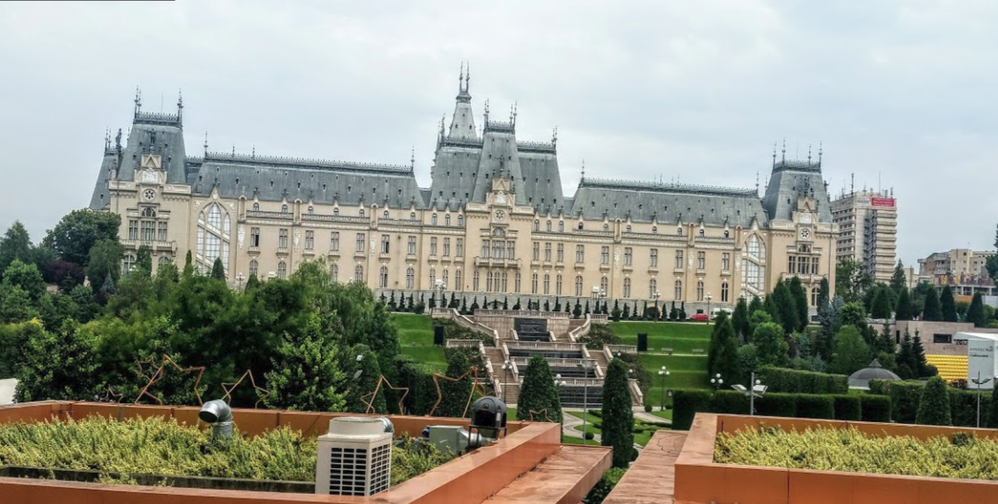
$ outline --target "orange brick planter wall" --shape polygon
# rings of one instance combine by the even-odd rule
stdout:
[[[998,504],[998,482],[989,481],[788,469],[713,463],[714,442],[717,434],[765,426],[801,431],[807,428],[829,428],[840,429],[854,427],[869,435],[912,436],[921,439],[951,435],[957,432],[972,432],[981,437],[998,439],[998,430],[857,422],[704,414],[698,413],[675,465],[675,500],[701,503],[738,504],[919,504],[923,503]]]
[[[542,461],[558,451],[560,446],[560,425],[547,423],[509,422],[509,434],[499,442],[474,451],[371,498],[176,488],[166,488],[78,483],[10,478],[0,478],[0,503],[70,502],[74,504],[142,502],[148,504],[229,504],[298,503],[302,502],[349,503],[378,502],[396,504],[479,503],[535,467]],[[91,416],[122,419],[126,418],[159,416],[196,426],[198,407],[145,406],[65,402],[41,402],[0,407],[0,424],[16,422],[37,422],[53,419],[81,419]],[[284,425],[301,430],[309,436],[327,432],[329,419],[342,414],[235,409],[232,414],[239,431],[253,435]],[[468,419],[390,416],[397,432],[418,436],[426,425],[468,425]],[[592,483],[599,478],[599,474],[572,476]],[[604,452],[609,464],[609,449],[592,448]],[[591,484],[580,491],[583,496]]]

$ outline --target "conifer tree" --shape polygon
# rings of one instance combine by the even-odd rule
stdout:
[[[625,303],[623,307],[622,315],[621,315],[623,320],[630,320],[631,316],[629,305]]]
[[[889,319],[891,315],[891,306],[887,287],[880,284],[874,288],[873,297],[871,304],[871,317],[875,319]]]
[[[943,287],[940,299],[940,307],[942,314],[942,319],[947,322],[957,322],[958,320],[956,308],[952,290],[950,286],[947,285]]]
[[[441,400],[433,416],[454,417],[460,417],[464,414],[472,388],[472,380],[470,376],[464,376],[459,381],[439,380],[441,395]],[[470,371],[471,365],[464,351],[456,350],[451,353],[447,360],[448,364],[446,375],[450,378],[458,378]]]
[[[951,407],[947,385],[943,379],[938,377],[932,377],[928,381],[923,389],[916,417],[916,423],[923,425],[936,425],[947,426],[952,425],[951,416]]]
[[[910,292],[908,288],[903,288],[899,291],[895,315],[895,319],[899,321],[905,321],[912,320],[913,316],[913,308],[912,308]]]
[[[722,377],[731,377],[728,379],[737,379],[741,376],[740,362],[737,353],[738,348],[737,339],[732,321],[722,310],[717,316],[708,349],[708,367],[709,377],[720,373]]]
[[[914,354],[917,369],[914,369],[917,377],[924,377],[929,376],[932,374],[926,359],[924,347],[920,338],[920,334],[916,331],[912,341],[912,350]]]
[[[750,335],[750,331],[748,305],[744,297],[740,297],[733,312],[731,320],[736,334],[742,341],[747,341]]]
[[[935,288],[928,288],[925,293],[925,298],[923,312],[923,320],[928,321],[943,321],[943,315],[938,295]]]
[[[634,419],[628,383],[628,375],[627,366],[620,358],[614,358],[608,365],[603,388],[602,417],[603,423],[601,445],[613,447],[613,467],[627,468],[632,460],[634,437]]]
[[[788,286],[791,295],[794,301],[794,306],[797,312],[797,320],[798,324],[795,330],[801,332],[805,330],[810,319],[808,296],[799,277],[795,276],[791,278]]]
[[[967,310],[966,321],[973,323],[977,327],[985,327],[987,324],[986,316],[984,310],[982,295],[980,292],[976,292],[973,297],[970,305]]]
[[[547,421],[560,423],[562,419],[562,410],[557,388],[547,360],[539,355],[534,355],[529,361],[526,369],[523,373],[523,379],[517,403],[517,420],[524,420]]]

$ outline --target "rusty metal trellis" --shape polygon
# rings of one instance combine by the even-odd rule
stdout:
[[[381,374],[373,392],[361,396],[360,401],[366,405],[365,413],[368,414],[375,413],[373,404],[376,396],[380,389],[382,383],[385,383],[387,387],[392,390],[403,390],[405,391],[399,399],[399,413],[403,415],[403,402],[410,390],[408,387],[395,387]],[[371,398],[368,402],[365,398]]]
[[[164,354],[162,359],[149,381],[142,389],[134,402],[135,405],[146,395],[156,401],[158,405],[164,405],[161,399],[149,393],[148,390],[151,386],[163,378],[165,369],[168,363],[178,371],[182,373],[188,373],[194,371],[198,371],[197,378],[193,387],[193,390],[199,406],[204,404],[197,389],[199,385],[206,367],[204,366],[196,366],[183,368],[178,364],[168,355]],[[148,377],[144,373],[142,364],[146,364],[155,365],[154,357],[144,361],[136,361],[139,371],[139,377]]]
[[[236,387],[242,383],[244,379],[248,376],[253,387],[257,391],[263,391],[264,393],[254,405],[254,408],[258,408],[260,403],[266,399],[270,394],[270,391],[256,385],[254,377],[251,370],[247,370],[236,382],[230,383],[224,382],[220,384],[225,392],[223,399],[228,404],[231,400],[231,393]]]
[[[476,390],[480,391],[483,396],[487,395],[487,391],[484,387],[484,382],[480,382],[477,373],[478,369],[477,366],[472,366],[468,371],[456,378],[452,378],[439,373],[433,373],[433,379],[438,397],[433,407],[426,416],[432,416],[442,399],[442,393],[440,389],[439,379],[441,378],[451,382],[459,382],[470,374],[473,374],[473,381],[462,417],[466,417]]]

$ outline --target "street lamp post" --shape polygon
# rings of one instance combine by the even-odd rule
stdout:
[[[505,360],[502,366],[504,379],[502,387],[503,391],[503,402],[505,403],[507,399],[508,376],[511,370],[512,366],[511,361]]]
[[[655,311],[656,317],[656,321],[662,319],[661,315],[658,310],[658,301],[661,295],[659,291],[657,289],[653,292],[652,296],[654,300]]]
[[[567,381],[563,380],[561,375],[557,374],[554,381],[557,389],[559,390],[559,395],[561,389],[567,385]],[[564,413],[560,414],[561,426],[561,430],[562,428],[561,436],[564,437]],[[583,435],[583,441],[584,439],[584,433]]]
[[[237,286],[237,290],[242,290],[242,284],[245,278],[242,272],[239,272],[236,276]]]
[[[585,444],[586,436],[586,429],[588,405],[588,389],[589,373],[593,368],[593,364],[589,361],[582,361],[577,366],[585,371],[583,381],[584,390],[583,407],[583,444]]]
[[[981,386],[990,382],[993,381],[993,378],[986,378],[982,380],[980,371],[978,371],[978,378],[970,380],[977,386],[977,417],[976,424],[977,428],[980,428],[981,399],[980,394]]]
[[[722,385],[723,387],[723,381],[722,377],[720,373],[717,373],[715,376],[710,379],[710,383],[715,387],[715,390],[718,390]]]
[[[666,368],[666,366],[662,366],[658,373],[661,378],[662,382],[662,391],[661,396],[660,411],[664,411],[664,407],[665,393],[666,391],[665,386],[665,382],[666,378],[670,373]]]
[[[742,385],[732,385],[733,389],[742,393],[749,398],[750,406],[750,416],[754,415],[755,412],[754,407],[754,399],[757,397],[763,397],[768,387],[764,385],[762,385],[760,381],[755,379],[755,374],[754,370],[751,374],[750,382],[751,390],[748,389]]]
[[[709,291],[706,295],[707,305],[707,323],[709,324],[712,318],[711,316],[711,312],[710,308],[711,304],[712,296],[710,292]]]

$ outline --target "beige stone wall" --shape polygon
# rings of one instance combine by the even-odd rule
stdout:
[[[975,328],[972,323],[943,322],[929,321],[897,321],[892,328],[893,334],[897,340],[904,337],[906,329],[913,338],[917,331],[921,339],[926,354],[941,355],[967,355],[967,346],[954,343],[934,343],[934,335],[953,337],[958,332],[973,332],[998,334],[998,329],[992,328]]]
[[[514,207],[507,204],[468,204],[463,211],[328,205],[297,201],[228,200],[217,196],[192,197],[188,186],[171,187],[156,183],[112,182],[111,208],[123,216],[121,237],[128,238],[128,221],[146,206],[155,207],[168,226],[167,240],[155,243],[156,257],[174,257],[182,265],[184,253],[198,245],[199,216],[216,204],[230,220],[229,233],[222,238],[228,242],[228,278],[235,285],[249,277],[253,264],[259,277],[290,275],[303,261],[324,260],[339,282],[352,281],[359,266],[365,283],[375,289],[430,292],[436,280],[445,278],[448,297],[455,291],[490,299],[508,297],[511,306],[517,299],[590,298],[594,288],[605,286],[606,299],[653,304],[656,289],[660,305],[685,302],[688,315],[707,308],[709,295],[712,308],[732,307],[740,294],[765,294],[777,279],[787,276],[787,256],[804,243],[812,248],[806,254],[820,258],[818,274],[801,275],[807,288],[816,288],[822,277],[834,275],[834,226],[795,222],[771,222],[772,229],[598,220],[536,215],[531,207]],[[765,250],[763,287],[757,291],[742,285],[742,270],[748,255],[745,243],[754,235]],[[483,255],[482,244],[495,239],[504,242],[502,259]],[[212,259],[195,252],[195,261],[210,270]],[[143,240],[125,240],[126,247],[133,251]],[[153,199],[140,201],[146,188],[154,190]],[[514,257],[510,260],[505,242],[513,242]],[[338,233],[338,251],[332,247],[331,233]],[[259,246],[253,246],[254,229],[259,231]],[[389,244],[387,253],[382,252],[383,239]],[[580,261],[576,254],[579,246],[584,250]],[[806,228],[810,231],[805,239],[799,233]],[[362,237],[363,250],[358,252],[358,239]],[[494,276],[489,290],[489,272]]]

